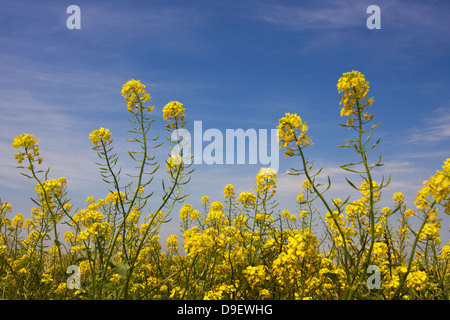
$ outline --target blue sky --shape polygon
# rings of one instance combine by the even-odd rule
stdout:
[[[203,129],[274,129],[286,112],[297,113],[308,123],[314,146],[307,148],[307,156],[332,179],[333,186],[327,198],[347,195],[350,190],[338,165],[356,160],[352,150],[336,148],[352,133],[339,126],[339,96],[335,85],[341,74],[355,69],[364,73],[371,86],[369,95],[376,97],[372,109],[376,122],[383,122],[374,135],[383,141],[369,156],[375,162],[382,151],[385,166],[374,172],[377,179],[392,173],[392,183],[384,193],[385,204],[390,205],[393,192],[402,191],[410,204],[423,181],[440,169],[444,159],[450,157],[450,43],[450,4],[446,1],[260,1],[2,1],[0,8],[0,198],[13,204],[14,211],[29,214],[34,185],[19,174],[13,156],[12,140],[17,134],[32,133],[39,139],[45,166],[51,166],[50,178],[66,177],[74,207],[83,207],[86,196],[104,197],[107,192],[95,166],[96,156],[87,137],[92,130],[105,126],[111,130],[119,156],[126,169],[130,164],[125,154],[128,124],[125,103],[120,94],[122,84],[132,78],[141,80],[150,92],[158,123],[154,129],[154,135],[165,135],[161,109],[168,101],[177,100],[185,105],[190,130],[194,121],[203,121]],[[188,190],[193,194],[187,201],[198,207],[202,195],[208,194],[212,201],[222,200],[223,187],[230,182],[239,192],[252,190],[255,175],[261,166],[257,165],[197,165]],[[300,167],[299,159],[287,159],[280,151],[280,167],[278,180],[280,208],[294,210],[302,179],[283,174],[289,167]],[[66,8],[73,3],[81,8],[81,30],[68,30]],[[368,30],[366,8],[373,3],[381,8],[381,30]],[[176,211],[173,222],[166,231],[175,232],[178,228]],[[443,231],[448,230],[450,219],[444,216]],[[161,149],[157,153],[163,160],[169,150]],[[160,184],[156,181],[153,185],[158,192]]]

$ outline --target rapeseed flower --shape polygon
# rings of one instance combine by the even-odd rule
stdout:
[[[22,214],[19,213],[14,216],[14,217],[11,224],[13,227],[20,228],[23,226],[24,218]]]
[[[394,193],[393,198],[394,205],[396,205],[397,206],[405,203],[404,198],[404,197],[403,193],[399,192],[395,192],[397,193]]]
[[[150,96],[145,90],[145,86],[138,80],[131,79],[131,80],[124,84],[122,88],[122,95],[125,99],[128,107],[127,111],[132,112],[136,109],[142,109],[144,103],[150,101]],[[154,107],[150,106],[147,110],[152,111]]]
[[[24,152],[20,152],[13,157],[17,160],[20,165],[23,160],[28,158],[31,161],[38,161],[38,164],[41,164],[43,160],[43,157],[39,157],[38,139],[34,139],[34,135],[30,134],[21,134],[23,135],[16,136],[13,141],[12,145],[16,150],[20,148],[24,148]]]
[[[429,180],[423,182],[424,186],[418,193],[416,198],[415,198],[414,202],[418,209],[425,212],[427,208],[431,205],[431,200],[427,200],[427,197],[431,196],[432,199],[437,203],[442,204],[446,213],[450,215],[450,157],[444,161],[442,172],[437,170],[435,175],[430,177]]]
[[[236,200],[237,202],[241,203],[245,206],[251,205],[255,204],[256,200],[256,195],[250,192],[242,192]]]
[[[65,177],[61,177],[57,180],[48,180],[43,183],[43,188],[40,184],[36,185],[36,193],[43,196],[44,194],[44,189],[47,197],[62,197],[64,192],[64,188],[66,187],[67,183],[67,181]]]
[[[90,139],[95,148],[97,148],[101,145],[107,146],[108,145],[112,143],[111,136],[111,134],[109,130],[104,128],[100,128],[100,129],[92,131],[92,132],[89,136]]]
[[[203,196],[201,199],[202,204],[205,205],[209,203],[209,196]]]
[[[177,101],[171,101],[163,107],[162,111],[163,113],[163,119],[164,119],[168,121],[175,120],[179,120],[183,121],[185,116],[184,111],[186,110],[183,108],[183,104]]]
[[[369,90],[369,82],[365,80],[364,76],[361,72],[352,70],[354,71],[344,73],[339,80],[337,86],[339,94],[342,92],[340,104],[344,105],[343,106],[340,113],[341,117],[345,116],[349,116],[356,113],[355,107],[359,108],[362,115],[365,106],[372,106],[373,98],[368,99],[362,103],[366,96]],[[365,118],[370,120],[370,116],[366,115]]]
[[[412,288],[416,290],[421,290],[425,288],[428,282],[428,278],[427,274],[423,271],[418,270],[413,272],[409,273],[406,279],[406,285],[410,288]]]
[[[258,173],[256,176],[256,183],[257,187],[256,192],[261,192],[269,191],[272,187],[272,193],[274,193],[276,188],[276,181],[277,173],[274,169],[268,168],[262,168]]]
[[[294,155],[294,149],[290,147],[291,143],[295,143],[298,147],[302,148],[312,144],[311,139],[306,133],[308,129],[307,123],[302,121],[302,119],[296,114],[286,113],[284,118],[279,119],[279,124],[277,130],[278,141],[281,142],[280,149],[285,147],[288,149],[285,152],[286,157],[290,157]]]
[[[191,214],[193,210],[193,206],[189,204],[184,204],[182,208],[181,208],[179,213],[180,219],[181,221],[185,221],[189,219],[189,215]]]
[[[235,191],[233,185],[229,184],[225,186],[224,189],[223,194],[224,192],[224,198],[227,199],[232,199],[234,197]],[[203,203],[203,200],[202,201]]]
[[[177,251],[178,247],[178,239],[177,235],[170,235],[167,239],[166,244],[169,249],[169,250],[173,251]]]
[[[201,198],[202,214],[190,204],[185,204],[178,185],[174,185],[173,192],[162,207],[167,212],[150,213],[139,223],[146,204],[159,205],[143,195],[147,183],[143,181],[132,199],[127,199],[132,189],[130,184],[113,185],[119,191],[112,191],[103,199],[87,196],[86,208],[70,213],[72,206],[66,198],[67,179],[47,180],[47,173],[38,181],[36,207],[31,209],[31,220],[18,213],[9,217],[13,206],[0,202],[0,257],[7,269],[0,267],[0,282],[5,282],[1,292],[5,298],[94,299],[128,298],[133,299],[317,299],[374,298],[433,299],[448,298],[450,245],[438,247],[442,219],[438,218],[438,205],[450,214],[450,159],[445,159],[442,169],[424,183],[415,200],[416,209],[406,209],[405,197],[400,191],[392,194],[393,208],[373,205],[380,200],[383,186],[365,176],[359,189],[361,197],[353,201],[331,198],[326,204],[326,215],[320,214],[314,202],[319,194],[316,174],[307,176],[297,197],[297,215],[283,209],[278,215],[277,201],[268,201],[268,191],[276,192],[277,171],[264,167],[257,173],[253,192],[236,193],[232,184],[226,184],[223,190],[224,200],[210,203],[208,195]],[[346,116],[349,125],[354,120],[370,121],[373,117],[364,111],[374,100],[367,97],[369,87],[360,71],[343,74],[337,85],[341,96],[341,116]],[[286,156],[302,155],[302,148],[312,143],[307,133],[308,125],[296,114],[287,113],[278,123],[278,137],[282,148],[287,147]],[[155,107],[143,108],[151,98],[140,81],[132,79],[121,88],[129,110],[138,120],[153,121],[142,115]],[[183,204],[179,212],[184,241],[179,248],[179,236],[172,234],[167,238],[165,253],[160,242],[159,228],[171,212],[177,199]],[[37,140],[31,134],[14,138],[13,146],[20,151],[15,157],[20,164],[24,160],[41,162]],[[163,108],[163,119],[173,122],[167,128],[184,126],[184,109],[181,103],[173,100]],[[379,265],[382,277],[381,290],[367,291],[364,287],[366,275],[362,267],[371,264]],[[65,266],[73,262],[78,265],[83,276],[83,290],[67,289]],[[90,138],[100,155],[112,141],[109,130],[101,128],[92,132]],[[173,183],[175,173],[181,175],[182,158],[174,155],[165,162]],[[64,213],[70,220],[63,221],[70,229],[64,233],[65,244],[51,240],[62,232],[48,218],[62,219]],[[326,229],[320,240],[310,228],[316,227],[312,215],[317,212]],[[413,230],[414,222],[407,220],[421,211],[424,215],[420,233]],[[300,175],[312,170],[312,162],[307,161],[302,170],[295,170]],[[396,212],[400,223],[397,228],[392,225]]]

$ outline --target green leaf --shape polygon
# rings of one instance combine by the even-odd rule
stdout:
[[[329,272],[325,273],[323,273],[323,275],[331,279],[332,281],[337,282],[339,281],[339,275],[335,273]]]
[[[86,260],[90,260],[86,257],[82,257],[75,260],[77,262],[81,262]]]
[[[105,287],[111,290],[116,291],[118,290],[114,285],[112,282],[107,282],[105,285]]]
[[[117,273],[122,276],[126,276],[130,268],[130,266],[127,259],[127,261],[124,261],[117,265],[115,269],[116,273]]]
[[[356,190],[359,191],[359,187],[358,189],[349,179],[345,177],[345,178],[350,185]]]

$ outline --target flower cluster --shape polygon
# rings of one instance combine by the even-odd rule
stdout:
[[[436,171],[435,175],[430,177],[428,181],[424,181],[424,187],[419,191],[415,200],[416,205],[422,212],[428,209],[433,201],[427,199],[430,195],[435,203],[442,204],[446,213],[450,215],[450,157],[443,162],[442,171]]]
[[[15,155],[14,157],[20,165],[24,159],[29,159],[29,162],[38,161],[38,164],[41,164],[43,160],[43,157],[39,157],[38,139],[34,139],[34,136],[30,134],[23,134],[14,138],[12,146],[16,149],[24,148],[23,153],[22,151]]]
[[[268,168],[262,168],[258,173],[256,176],[256,184],[257,188],[254,192],[268,192],[270,188],[273,192],[274,193],[276,189],[276,183],[277,173],[274,169]]]
[[[358,108],[362,114],[365,106],[371,106],[373,102],[373,98],[368,99],[363,102],[366,97],[369,90],[369,82],[365,80],[364,76],[360,71],[353,71],[345,73],[343,75],[339,80],[337,86],[339,93],[342,92],[340,104],[344,105],[341,110],[341,117],[345,116],[349,116],[357,112]]]
[[[145,85],[144,85],[138,80],[131,79],[131,80],[124,84],[122,88],[122,96],[125,98],[128,108],[127,110],[130,112],[134,112],[135,109],[142,110],[144,103],[150,101],[150,94],[146,93],[145,89]],[[151,106],[146,110],[149,112],[155,108]]]
[[[244,205],[251,205],[255,203],[256,199],[256,195],[250,192],[242,192],[237,199],[237,202],[241,202]]]
[[[38,184],[36,187],[36,193],[39,195],[44,195],[44,191],[48,198],[49,197],[62,197],[64,192],[64,188],[66,187],[67,183],[66,177],[62,177],[57,180],[53,180],[55,179],[45,181],[43,185]]]
[[[133,79],[123,85],[122,93],[139,129],[129,131],[143,135],[132,140],[142,144],[142,152],[129,152],[132,159],[140,163],[138,154],[143,155],[139,175],[128,175],[131,180],[124,186],[112,168],[118,158],[111,155],[111,133],[104,127],[92,132],[90,138],[98,155],[107,162],[100,171],[104,180],[113,186],[102,200],[89,195],[81,208],[73,209],[69,202],[66,178],[48,179],[48,171],[36,171],[31,163],[43,161],[33,135],[22,135],[14,138],[14,149],[22,149],[15,157],[19,163],[28,158],[32,176],[37,182],[35,203],[29,219],[22,213],[14,213],[11,204],[0,202],[0,274],[1,298],[11,299],[312,299],[450,299],[450,244],[441,247],[441,209],[450,214],[450,159],[445,160],[441,170],[427,180],[415,199],[413,208],[408,207],[402,192],[394,192],[391,205],[380,206],[386,183],[373,180],[370,172],[381,164],[371,165],[360,140],[349,140],[362,157],[365,169],[349,170],[358,173],[362,180],[359,187],[347,178],[348,183],[360,194],[355,198],[329,198],[323,195],[332,186],[320,184],[320,170],[313,172],[311,162],[306,161],[303,148],[311,144],[307,124],[296,114],[287,113],[278,123],[278,138],[288,157],[301,156],[303,167],[291,174],[304,176],[294,191],[297,209],[279,209],[275,195],[277,188],[277,171],[264,167],[256,174],[254,185],[249,191],[237,192],[232,184],[224,185],[222,201],[216,201],[207,195],[198,200],[198,205],[185,203],[186,197],[182,191],[189,178],[183,171],[185,165],[180,155],[172,155],[165,162],[170,181],[162,180],[164,193],[159,204],[148,190],[158,163],[147,154],[147,142],[156,141],[145,136],[153,121],[143,114],[149,110],[142,107],[151,98],[141,83]],[[363,110],[373,102],[367,96],[369,86],[361,72],[353,71],[343,75],[338,84],[342,105],[341,116],[349,116],[347,126],[359,131],[360,137],[365,133],[361,127],[348,125],[356,118],[361,126],[372,119]],[[184,126],[184,109],[181,103],[172,101],[163,108],[163,119],[174,122],[167,126],[169,132]],[[162,242],[159,230],[179,204],[180,234],[171,234]],[[68,267],[78,266],[80,273],[79,288],[71,289],[78,281],[68,282]],[[379,276],[378,287],[370,288],[369,269],[375,267],[376,271],[371,278]],[[150,162],[156,166],[152,174],[146,165]],[[67,230],[60,239],[62,223]],[[151,212],[148,205],[158,209]]]
[[[109,130],[104,128],[100,128],[100,129],[92,131],[90,135],[89,134],[89,138],[94,146],[94,148],[97,148],[101,146],[101,145],[106,146],[112,143],[111,136],[111,134]]]
[[[302,119],[296,114],[286,113],[284,118],[279,119],[279,123],[277,129],[278,141],[281,142],[280,148],[287,147],[286,157],[290,157],[294,155],[294,149],[290,147],[291,143],[295,143],[299,148],[302,148],[312,144],[311,138],[306,135],[308,128],[307,123],[302,121]]]
[[[234,197],[235,193],[235,191],[233,185],[229,184],[225,186],[224,189],[223,194],[224,192],[224,198],[227,199],[232,199]]]
[[[184,113],[185,109],[183,108],[183,104],[177,101],[171,101],[163,107],[162,111],[163,113],[163,119],[169,121],[173,120],[178,121],[184,121],[185,114]]]

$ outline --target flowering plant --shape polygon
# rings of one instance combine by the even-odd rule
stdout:
[[[39,153],[38,140],[28,133],[15,137],[12,145],[18,152],[15,157],[24,176],[36,182],[36,194],[30,220],[19,213],[10,218],[13,208],[9,203],[0,202],[0,298],[5,299],[434,299],[448,299],[450,295],[450,245],[441,246],[440,233],[441,223],[440,210],[450,215],[450,159],[445,160],[441,171],[430,177],[416,196],[413,208],[409,208],[401,192],[394,193],[392,207],[379,207],[382,195],[391,178],[375,181],[374,172],[381,164],[381,155],[376,162],[369,162],[368,151],[372,150],[381,142],[370,143],[374,131],[379,124],[372,124],[374,116],[366,111],[373,103],[373,98],[368,98],[369,84],[362,73],[353,71],[343,74],[337,85],[341,98],[340,116],[347,120],[341,125],[354,131],[356,136],[346,140],[345,148],[352,148],[359,157],[358,162],[343,164],[342,169],[361,178],[360,183],[347,178],[349,186],[359,192],[359,199],[328,199],[326,193],[333,185],[329,176],[327,185],[320,184],[317,179],[321,174],[305,156],[313,140],[308,134],[308,125],[299,115],[287,113],[278,122],[278,135],[280,146],[290,160],[299,159],[300,169],[293,168],[287,173],[303,179],[297,198],[297,212],[281,209],[275,198],[278,173],[272,169],[263,168],[257,173],[253,190],[237,192],[231,183],[224,187],[222,201],[211,201],[208,195],[202,196],[200,208],[185,202],[187,194],[182,193],[192,173],[182,154],[170,153],[165,163],[167,178],[163,183],[163,195],[160,201],[153,199],[150,184],[160,166],[151,151],[163,145],[148,135],[154,120],[151,114],[155,107],[147,105],[151,98],[141,81],[132,79],[123,85],[122,91],[133,128],[128,131],[134,136],[129,142],[139,147],[127,153],[136,164],[136,170],[128,184],[123,184],[111,132],[103,127],[88,135],[99,158],[99,171],[109,190],[103,200],[88,196],[84,208],[75,210],[68,196],[67,178],[49,179],[49,170],[40,170],[44,158]],[[170,122],[167,126],[170,152],[179,141],[178,130],[185,126],[185,109],[180,101],[172,101],[162,108],[163,119]],[[159,232],[162,225],[169,220],[176,204],[180,204],[179,214],[182,242],[175,233],[167,238],[164,252]],[[65,272],[72,266],[78,266],[81,278],[79,286],[74,289]],[[378,268],[379,281],[371,282],[368,271]],[[148,205],[150,198],[157,209],[150,212]],[[62,237],[59,233],[63,224],[67,230]],[[319,212],[317,201],[326,211]],[[319,223],[323,226],[322,233],[317,230]]]

